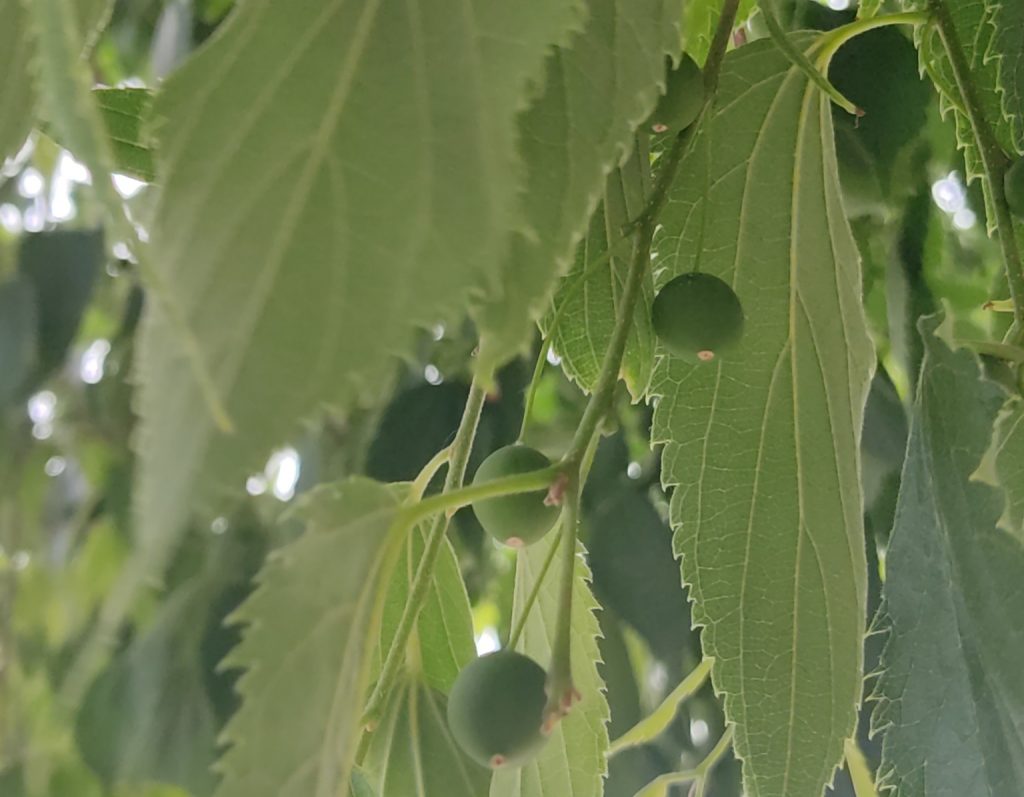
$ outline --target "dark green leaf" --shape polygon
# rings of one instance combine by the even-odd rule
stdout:
[[[38,309],[39,375],[44,375],[62,364],[68,347],[74,339],[84,312],[91,299],[96,280],[102,269],[105,259],[103,231],[55,230],[26,236],[22,239],[19,257],[19,270],[22,276],[34,286]]]
[[[926,353],[912,419],[906,466],[888,555],[879,626],[888,632],[875,698],[879,701],[872,721],[883,737],[882,778],[903,797],[1003,797],[1024,792],[1024,681],[1020,674],[1024,657],[1024,548],[1021,541],[996,527],[1004,505],[999,491],[970,479],[985,450],[1003,395],[999,388],[981,378],[977,359],[966,350],[952,351],[935,333],[939,323],[933,317],[921,323]]]
[[[36,363],[37,319],[36,301],[32,284],[22,276],[0,284],[0,409],[17,398],[24,387]]]
[[[106,129],[112,142],[115,170],[145,182],[153,182],[156,178],[153,154],[147,129],[153,98],[152,92],[147,89],[131,88],[116,89],[96,89],[93,93],[101,112]]]

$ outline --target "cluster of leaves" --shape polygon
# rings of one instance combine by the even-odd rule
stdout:
[[[764,30],[753,3],[716,0],[471,0],[456,8],[378,0],[343,3],[206,0],[0,0],[0,699],[0,793],[6,796],[193,797],[248,795],[655,797],[691,780],[717,795],[945,795],[1024,794],[1024,433],[1015,345],[1001,345],[1012,315],[982,308],[1008,295],[1008,253],[1024,250],[1024,224],[1005,225],[999,174],[1024,151],[1024,19],[1015,0],[906,2],[917,28],[874,27],[895,4],[863,1],[858,16],[804,0],[771,3],[796,49],[816,59],[855,26],[860,32],[820,66],[865,116],[847,116]],[[479,640],[505,642],[526,611],[517,647],[547,667],[553,658],[562,588],[546,566],[558,534],[516,553],[494,547],[468,508],[455,513],[381,721],[367,731],[362,712],[401,623],[430,524],[404,534],[396,520],[417,495],[421,471],[453,439],[473,380],[489,383],[467,470],[520,436],[555,459],[568,450],[620,324],[629,324],[620,377],[582,496],[581,530],[570,578],[573,678],[581,698],[533,762],[491,774],[460,752],[444,721],[446,695]],[[634,248],[629,232],[648,206],[668,150],[641,129],[682,51],[704,63],[723,7],[736,14],[730,52],[710,69],[716,91],[671,182],[634,313],[619,313]],[[668,356],[651,327],[656,290],[695,269],[731,284],[747,311],[743,344],[709,364]]]

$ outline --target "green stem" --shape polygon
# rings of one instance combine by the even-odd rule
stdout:
[[[514,627],[511,631],[507,645],[508,649],[514,650],[525,627],[526,621],[539,595],[540,590],[554,561],[555,556],[559,549],[559,543],[565,532],[565,525],[562,524],[558,534],[552,544],[531,591],[520,612]]]
[[[1014,221],[1005,195],[1004,180],[1010,161],[1000,147],[993,131],[985,117],[955,25],[944,0],[929,0],[929,5],[941,40],[947,54],[962,102],[973,131],[989,186],[999,240],[1014,310],[1014,329],[1012,342],[1020,342],[1024,337],[1024,266],[1014,233]]]
[[[629,730],[611,743],[606,754],[609,758],[626,749],[650,742],[667,729],[676,715],[679,705],[696,693],[706,680],[711,671],[714,659],[708,656],[679,683],[676,687],[651,714],[641,720]]]
[[[526,393],[520,430],[518,440],[522,441],[527,429],[532,412],[538,386],[543,373],[547,357],[552,345],[553,329],[543,341],[535,365],[531,380]]]
[[[448,462],[451,456],[451,447],[446,447],[440,451],[425,465],[412,484],[408,501],[415,502],[420,500],[425,492],[430,482],[441,467]]]
[[[824,34],[819,41],[819,63],[828,63],[841,46],[857,36],[874,29],[888,26],[905,24],[918,25],[927,23],[931,16],[926,12],[903,12],[864,19],[860,19],[842,26]]]
[[[722,735],[714,747],[696,767],[688,770],[662,775],[652,781],[638,793],[636,797],[645,797],[665,794],[669,787],[683,783],[694,781],[697,787],[690,794],[703,795],[707,776],[726,754],[730,748],[734,731],[730,727]]]
[[[518,474],[426,497],[418,503],[410,505],[401,511],[396,519],[394,524],[409,528],[435,514],[443,512],[450,515],[461,508],[482,500],[510,495],[537,491],[551,486],[567,470],[563,464],[555,464],[539,470]]]
[[[363,719],[365,725],[376,725],[389,694],[405,660],[406,647],[426,598],[427,591],[445,538],[453,508],[445,512],[437,515],[427,535],[422,556],[411,584],[405,606],[375,688],[367,704]],[[449,450],[450,458],[442,498],[458,490],[462,485],[486,395],[482,382],[474,379],[456,436]],[[410,529],[418,522],[408,518],[426,502],[421,501],[400,514]]]
[[[758,4],[772,40],[791,62],[807,76],[809,80],[817,86],[839,106],[854,116],[863,116],[864,112],[839,92],[835,87],[809,59],[806,54],[795,46],[781,26],[771,7],[771,0],[760,0]]]
[[[855,739],[848,739],[844,745],[847,765],[853,785],[856,797],[878,797],[873,775],[869,764]]]
[[[569,710],[578,697],[573,684],[571,661],[572,633],[572,608],[575,573],[580,501],[580,488],[579,473],[575,471],[570,474],[565,488],[564,511],[564,528],[559,539],[563,565],[555,639],[547,678],[548,701],[545,713],[549,727]]]

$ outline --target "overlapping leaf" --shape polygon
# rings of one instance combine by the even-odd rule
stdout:
[[[485,371],[514,354],[529,337],[533,320],[542,313],[551,294],[555,277],[567,269],[578,241],[587,230],[587,222],[599,200],[607,172],[630,154],[634,129],[652,110],[664,78],[665,56],[679,52],[680,0],[590,0],[587,28],[548,58],[545,91],[519,119],[520,150],[527,170],[522,202],[529,227],[513,237],[511,251],[502,264],[502,290],[477,308],[484,344],[478,366]]]
[[[166,83],[154,109],[164,187],[151,234],[156,273],[168,284],[166,307],[175,308],[198,349],[190,354],[163,306],[151,305],[140,338],[140,468],[137,507],[142,536],[159,544],[173,537],[193,497],[213,499],[247,473],[324,401],[344,403],[371,392],[413,340],[415,329],[461,310],[470,292],[495,283],[510,229],[518,224],[515,118],[530,83],[541,77],[546,50],[578,22],[579,0],[497,3],[475,0],[440,11],[396,0],[344,2],[254,0],[241,5],[212,41]],[[194,375],[196,357],[206,366],[236,433],[216,431]]]
[[[714,32],[721,14],[723,0],[689,0],[685,5],[684,30],[686,50],[698,63],[703,64],[707,57]],[[757,6],[757,0],[741,0],[737,18],[740,22],[744,21]]]
[[[592,390],[599,376],[604,356],[614,332],[619,301],[631,260],[633,240],[621,233],[627,223],[637,218],[643,210],[650,187],[649,156],[644,139],[638,139],[633,156],[621,167],[610,172],[606,181],[603,201],[591,219],[589,231],[578,247],[574,264],[555,295],[553,309],[541,324],[545,334],[551,336],[554,348],[561,358],[563,370],[586,391]],[[622,365],[622,375],[633,398],[638,401],[646,392],[653,367],[655,341],[649,312],[653,298],[653,280],[649,270],[645,275],[640,299],[636,305]]]
[[[572,613],[572,659],[574,683],[583,698],[558,725],[538,757],[521,768],[498,770],[492,780],[490,797],[600,797],[606,765],[605,756],[608,746],[607,725],[610,715],[597,667],[599,660],[598,641],[599,627],[593,611],[598,607],[588,586],[589,570],[579,555],[576,560]],[[557,569],[541,588],[538,599],[524,627],[518,649],[547,667],[550,662],[551,648],[555,635],[559,598]],[[539,575],[550,545],[557,545],[556,535],[550,535],[549,542],[534,545],[518,554],[514,605],[516,612],[520,612]]]
[[[432,689],[447,693],[462,667],[475,657],[475,649],[470,606],[458,562],[450,545],[445,541],[437,561],[416,628],[421,671],[418,673]],[[396,568],[387,596],[383,614],[378,658],[380,666],[389,649],[408,597],[410,586],[423,550],[423,536],[417,533],[411,535]]]
[[[999,387],[981,380],[977,359],[964,349],[953,353],[935,334],[935,318],[920,324],[927,352],[919,384],[896,519],[887,558],[880,626],[888,631],[875,698],[879,700],[872,722],[883,735],[882,780],[902,797],[996,797],[1024,793],[1024,681],[1021,677],[1024,643],[1024,544],[996,527],[1004,503],[998,491],[969,478],[986,449],[991,427],[1004,397]],[[1024,456],[1012,454],[1018,468]]]
[[[714,656],[713,683],[725,696],[726,717],[736,725],[735,748],[744,763],[745,789],[753,797],[819,794],[843,755],[843,740],[853,733],[860,697],[866,585],[858,447],[864,404],[874,359],[862,311],[859,260],[840,200],[829,102],[770,42],[757,42],[727,55],[713,112],[684,163],[662,219],[664,235],[658,244],[662,281],[697,267],[731,283],[745,306],[746,330],[737,351],[696,366],[666,356],[657,366],[651,392],[659,396],[652,437],[664,443],[663,482],[673,489],[671,517],[706,654]]]
[[[1003,115],[1010,127],[1012,139],[1017,152],[1024,153],[1024,45],[1024,5],[1016,0],[991,0],[993,6],[992,23],[996,31],[988,57],[997,59],[997,88],[1001,95],[1003,103]]]
[[[1012,36],[1012,30],[998,37],[995,19],[996,10],[1003,1],[975,0],[942,0],[953,24],[958,42],[968,66],[974,94],[980,104],[984,119],[1005,151],[1012,152],[1021,147],[1021,142],[1014,143],[1014,125],[1019,126],[1019,121],[1013,123],[1004,112],[1003,100],[1012,97],[1001,92],[1002,58],[998,56],[1006,35]],[[921,62],[939,90],[943,111],[953,111],[959,145],[963,150],[968,178],[982,178],[984,171],[980,154],[955,76],[936,25],[922,27],[918,43]],[[1019,52],[1019,38],[1012,41],[1008,55]],[[914,5],[924,7],[925,3],[918,0]],[[1017,0],[1007,0],[1008,4],[1015,4]]]
[[[300,539],[274,553],[260,576],[258,588],[237,612],[237,620],[246,626],[243,640],[227,662],[246,669],[238,687],[244,702],[225,731],[230,747],[218,766],[224,776],[217,797],[335,797],[349,781],[361,729],[359,724],[386,591],[382,570],[389,557],[393,562],[398,551],[388,533],[405,489],[356,478],[312,494],[303,509],[309,527]]]
[[[424,685],[412,682],[400,684],[387,716],[373,736],[364,766],[371,774],[370,779],[377,797],[481,797],[486,794],[491,773],[464,755],[448,730],[445,697]]]
[[[1001,410],[994,425],[991,443],[973,477],[1002,491],[1004,498],[1004,510],[997,523],[1001,529],[1024,539],[1024,401],[1019,396],[1008,400]]]

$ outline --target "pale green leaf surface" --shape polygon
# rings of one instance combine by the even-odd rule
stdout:
[[[631,153],[634,129],[652,111],[664,83],[665,55],[679,52],[681,0],[589,0],[590,17],[584,30],[548,58],[545,91],[519,119],[519,148],[526,167],[526,183],[521,197],[528,228],[512,236],[511,251],[502,263],[502,291],[486,299],[476,312],[483,342],[478,368],[484,373],[516,353],[530,337],[533,321],[544,312],[556,278],[570,266],[574,251],[601,196],[606,174]]]
[[[610,172],[606,180],[603,202],[592,216],[588,233],[578,246],[574,265],[561,284],[553,300],[553,309],[541,322],[545,334],[550,336],[556,314],[561,314],[552,340],[565,372],[586,391],[592,390],[599,376],[605,353],[613,336],[619,301],[632,257],[633,239],[623,237],[622,230],[627,223],[637,218],[643,210],[650,187],[649,155],[644,141],[638,140],[633,156],[621,167]],[[654,296],[652,275],[649,269],[644,278],[641,297],[635,308],[622,366],[622,375],[634,400],[639,400],[646,392],[653,368],[655,341],[650,312]]]
[[[582,698],[556,727],[538,757],[520,768],[495,771],[489,797],[598,797],[602,794],[608,744],[607,724],[611,717],[597,666],[600,658],[598,647],[599,628],[594,612],[598,607],[589,587],[589,570],[583,559],[581,545],[576,559],[572,612],[572,666],[574,683]],[[524,629],[517,649],[533,658],[546,668],[550,662],[552,645],[555,635],[559,596],[558,567],[545,582]],[[557,535],[551,534],[546,543],[537,543],[518,554],[514,606],[518,614],[532,589],[551,545],[558,544]]]
[[[29,34],[25,12],[22,7],[22,0],[0,0],[0,103],[0,165],[5,158],[15,156],[24,142],[33,124],[33,93],[29,67],[32,49],[32,38]]]
[[[194,499],[212,501],[243,484],[245,476],[324,402],[342,404],[374,394],[414,339],[415,330],[461,311],[469,292],[495,283],[510,229],[518,224],[515,119],[530,83],[542,75],[545,53],[578,20],[578,0],[530,0],[513,4],[470,0],[442,14],[401,0],[252,2],[240,5],[214,38],[166,82],[153,110],[163,188],[152,228],[154,269],[168,287],[167,306],[178,308],[236,433],[216,430],[178,332],[162,306],[150,305],[141,333],[139,360],[139,481],[136,504],[142,537],[150,544],[172,540]]]
[[[987,447],[991,426],[1005,396],[994,384],[981,380],[977,359],[966,350],[952,351],[934,334],[936,321],[930,318],[920,324],[927,350],[912,418],[911,433],[894,527],[886,560],[886,579],[878,626],[888,633],[874,699],[878,700],[872,724],[883,736],[881,780],[903,797],[1002,797],[1024,793],[1024,681],[1021,677],[1024,645],[1024,553],[1021,540],[995,528],[1004,503],[997,490],[969,478]]]
[[[990,445],[983,457],[973,477],[1000,490],[1004,497],[1004,508],[997,524],[1000,528],[1024,540],[1024,401],[1018,396],[1007,400],[996,419]]]
[[[470,605],[457,559],[451,545],[445,541],[437,561],[417,624],[419,655],[424,681],[433,689],[447,693],[462,667],[476,656]],[[378,671],[390,647],[408,597],[409,589],[423,550],[423,534],[417,533],[410,535],[394,573],[384,607],[377,660]],[[410,558],[410,546],[414,553]]]
[[[364,765],[378,797],[482,797],[486,794],[491,772],[463,754],[448,729],[445,696],[423,685],[411,682],[399,684],[387,714],[372,738]]]
[[[869,19],[878,15],[882,5],[882,0],[861,0],[858,5],[857,12],[858,19]]]
[[[996,30],[988,57],[997,59],[997,86],[1002,98],[1002,113],[1010,127],[1012,140],[1018,153],[1024,153],[1024,4],[1018,0],[990,0],[993,6],[992,24]]]
[[[134,240],[134,231],[128,224],[121,200],[111,182],[115,162],[111,142],[107,135],[102,116],[91,91],[92,79],[87,62],[82,57],[109,15],[113,3],[108,0],[90,0],[81,4],[70,0],[34,0],[27,4],[27,21],[35,47],[31,67],[34,90],[38,97],[39,113],[52,127],[57,137],[90,171],[94,193],[102,206],[115,239]]]
[[[714,656],[713,682],[724,696],[727,719],[736,725],[735,749],[744,762],[745,787],[751,797],[819,795],[842,756],[844,739],[853,734],[861,690],[866,585],[858,447],[864,406],[874,360],[861,305],[860,263],[840,200],[829,102],[768,40],[743,47],[726,56],[714,110],[682,166],[663,217],[664,233],[657,245],[661,282],[697,267],[731,283],[744,305],[747,325],[739,346],[710,362],[692,365],[668,356],[658,361],[651,393],[658,395],[652,438],[665,443],[662,482],[673,489],[671,518],[706,655]],[[812,40],[802,35],[794,40],[803,48]]]
[[[302,537],[273,553],[262,571],[256,591],[236,612],[235,619],[245,625],[243,640],[227,659],[230,666],[246,668],[238,686],[243,702],[224,734],[230,747],[217,766],[224,777],[216,793],[220,797],[336,797],[350,777],[361,729],[360,722],[386,589],[386,566],[397,558],[398,549],[388,533],[404,491],[364,479],[355,479],[311,493],[301,511],[308,525]]]
[[[30,29],[30,18],[22,5],[30,0],[0,0],[0,92],[0,163],[7,157],[15,155],[25,140],[35,120],[35,96],[32,64],[35,54],[36,35]],[[113,0],[79,0],[68,8],[68,19],[78,19],[75,40],[88,50],[108,19],[113,5]],[[83,50],[79,47],[76,54]]]

